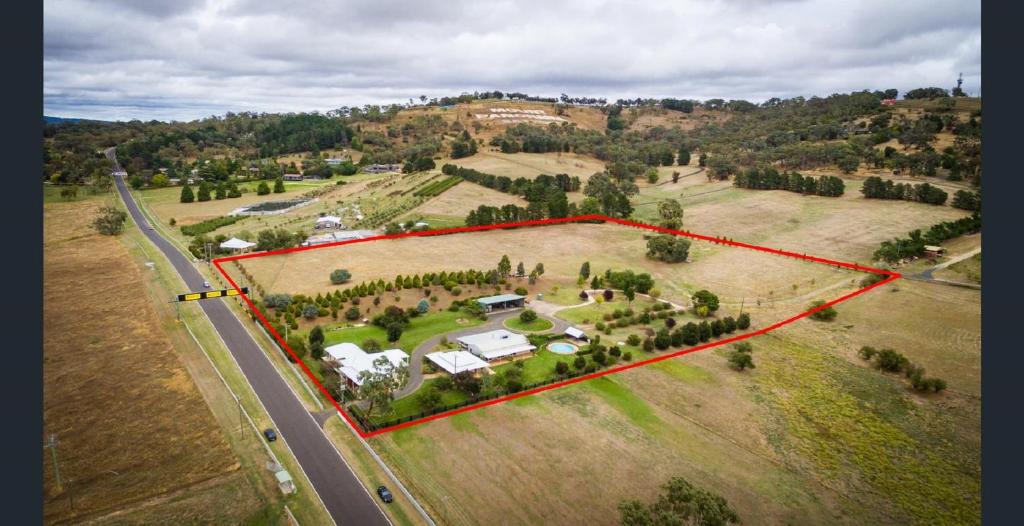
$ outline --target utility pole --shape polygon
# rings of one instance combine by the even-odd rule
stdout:
[[[57,456],[56,447],[58,442],[55,434],[50,434],[47,443],[43,446],[50,448],[51,454],[57,486],[59,490],[63,490],[63,486],[60,474]]]

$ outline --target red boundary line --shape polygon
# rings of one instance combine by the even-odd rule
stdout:
[[[472,226],[375,236],[366,238],[316,245],[237,255],[214,259],[213,263],[277,341],[296,361],[309,378],[360,436],[367,438],[454,415],[627,370],[706,349],[762,335],[900,278],[901,274],[875,268],[724,239],[594,214],[564,218],[536,220],[490,225]],[[459,233],[566,223],[573,222],[607,222],[664,233],[684,236],[715,243],[739,247],[877,274],[885,275],[886,279],[879,281],[764,328],[755,331],[665,354],[641,361],[619,366],[504,396],[369,432],[363,430],[315,377],[305,364],[293,351],[246,294],[242,293],[237,284],[221,265],[227,262],[388,239],[435,236]]]

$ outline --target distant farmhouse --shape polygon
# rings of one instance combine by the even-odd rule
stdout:
[[[492,331],[465,336],[457,339],[463,350],[467,351],[487,362],[529,354],[537,348],[532,345],[524,335],[501,329]]]
[[[316,220],[314,228],[317,229],[326,229],[343,228],[344,226],[340,217],[327,215],[327,216],[320,217]]]
[[[303,179],[303,175],[299,174],[284,174],[282,177],[283,180],[288,181],[302,181]]]
[[[348,161],[348,158],[327,158],[326,160],[325,158],[325,163],[330,166],[336,166],[340,165],[346,161]]]
[[[363,173],[386,173],[399,172],[402,167],[398,164],[373,164],[362,167]]]
[[[362,230],[340,230],[334,232],[310,236],[307,240],[302,243],[302,246],[312,246],[343,241],[366,238],[375,235],[372,231]]]
[[[367,371],[379,371],[373,363],[378,359],[384,356],[396,368],[408,365],[408,355],[400,349],[390,349],[374,353],[367,353],[358,346],[352,343],[345,342],[327,347],[324,351],[325,356],[339,364],[337,370],[344,381],[344,386],[348,389],[356,389],[362,385],[361,373]]]

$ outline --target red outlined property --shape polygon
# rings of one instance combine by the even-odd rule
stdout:
[[[599,215],[586,215],[566,218],[537,220],[491,225],[463,227],[383,235],[316,245],[237,255],[214,259],[212,263],[243,299],[263,326],[293,358],[307,376],[359,435],[365,438],[443,418],[592,379],[621,372],[687,354],[747,339],[767,333],[900,278],[900,274],[885,270],[782,250],[755,245]],[[617,366],[486,400],[383,428],[366,430],[333,397],[289,346],[247,295],[240,292],[239,286],[221,265],[228,262],[346,245],[407,237],[430,237],[469,232],[580,222],[585,223],[610,223],[747,249],[853,270],[885,276],[883,279],[820,305],[758,330],[659,355],[648,359]]]

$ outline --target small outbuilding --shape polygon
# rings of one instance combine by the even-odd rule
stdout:
[[[327,215],[327,216],[319,217],[315,223],[315,229],[324,229],[343,228],[344,226],[340,217]]]
[[[569,326],[563,333],[568,337],[574,339],[578,341],[589,342],[589,339],[583,331],[575,327]]]
[[[945,255],[946,249],[940,246],[927,245],[924,247],[925,255],[931,258],[936,258],[940,256]]]
[[[225,241],[219,245],[221,249],[228,250],[233,250],[237,252],[245,252],[257,245],[255,243],[236,238],[232,238]]]
[[[501,295],[483,297],[476,300],[479,305],[487,312],[495,310],[515,308],[524,307],[525,303],[525,296],[513,294],[503,294]]]
[[[303,175],[299,174],[284,174],[281,178],[285,181],[302,181],[303,179]]]

